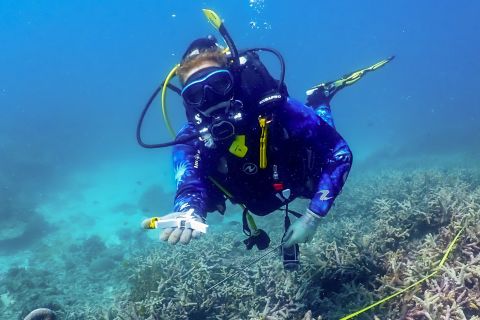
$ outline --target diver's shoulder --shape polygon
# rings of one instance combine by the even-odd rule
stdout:
[[[287,97],[282,104],[281,104],[275,108],[274,112],[302,112],[310,108],[307,106],[302,102],[301,101],[291,97]]]

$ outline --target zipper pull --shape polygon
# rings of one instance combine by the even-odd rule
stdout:
[[[273,177],[274,181],[278,181],[279,179],[279,177],[277,165],[273,165]]]

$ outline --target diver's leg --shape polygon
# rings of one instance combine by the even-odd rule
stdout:
[[[307,98],[306,105],[311,107],[316,110],[318,108],[325,108],[321,106],[327,105],[329,109],[331,100],[338,92],[344,88],[353,84],[360,80],[365,74],[369,72],[374,71],[383,66],[394,58],[394,55],[388,58],[378,62],[366,68],[355,71],[345,75],[337,80],[326,82],[313,87],[306,92]],[[333,126],[333,121],[332,123],[328,122]]]
[[[339,90],[344,88],[346,86],[339,80],[331,81],[326,83],[322,83],[306,91],[307,98],[306,105],[310,106],[314,108],[322,104],[330,104],[330,102],[333,97]]]
[[[306,91],[307,97],[306,105],[313,108],[318,116],[319,116],[332,127],[335,128],[331,112],[330,103],[333,97],[342,89],[354,83],[360,79],[363,74],[357,75],[352,80],[354,73],[346,75],[340,79],[333,81],[322,83]]]

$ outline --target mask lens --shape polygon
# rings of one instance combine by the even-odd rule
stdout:
[[[208,84],[215,93],[222,95],[224,95],[228,93],[232,87],[233,83],[230,73],[226,72],[221,72],[223,73],[218,73],[212,76]]]
[[[192,81],[185,86],[181,94],[187,104],[195,107],[204,108],[225,100],[231,99],[230,95],[233,87],[233,78],[228,70],[224,69],[220,69],[209,73],[205,76]],[[211,95],[207,95],[207,89],[213,92],[216,101],[211,101]]]
[[[183,91],[182,95],[186,102],[191,105],[198,105],[202,103],[204,96],[204,89],[202,84],[196,83],[198,84],[194,84],[187,89],[189,90]]]

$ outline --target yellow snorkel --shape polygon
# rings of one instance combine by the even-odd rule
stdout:
[[[212,10],[208,9],[202,9],[203,12],[208,21],[216,28],[221,35],[227,45],[228,49],[231,53],[230,62],[238,64],[239,54],[238,56],[238,51],[220,16]]]
[[[233,42],[220,17],[217,13],[212,10],[208,9],[202,9],[203,12],[208,21],[219,31],[228,47],[223,51],[226,53],[230,51],[231,53],[230,63],[236,63],[238,60],[238,52]],[[169,119],[166,104],[167,88],[171,80],[176,75],[176,71],[180,65],[176,64],[168,74],[164,82],[163,83],[161,97],[161,107],[164,120],[166,126],[171,135],[174,137],[176,136],[175,131],[173,128]]]
[[[163,83],[161,97],[161,104],[162,112],[165,124],[170,134],[174,137],[176,136],[175,132],[172,126],[168,116],[166,105],[167,88],[170,81],[176,74],[176,71],[180,65],[181,64],[176,64],[168,74],[164,82]]]

